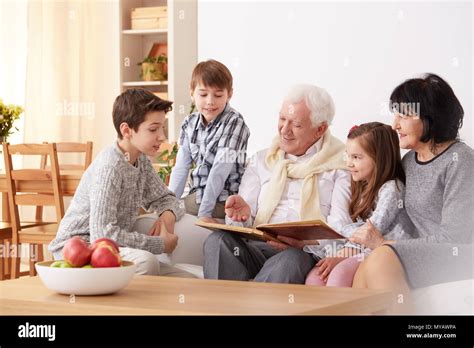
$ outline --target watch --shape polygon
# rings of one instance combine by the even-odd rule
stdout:
[[[176,219],[176,216],[172,210],[171,209],[167,209],[163,211],[162,211],[160,215],[159,213],[159,217],[161,217],[162,214],[167,211],[171,212],[175,217]]]

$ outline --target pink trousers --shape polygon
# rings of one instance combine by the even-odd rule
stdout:
[[[308,274],[306,278],[305,284],[308,285],[322,286],[343,287],[351,287],[353,280],[355,274],[362,260],[359,256],[353,256],[355,257],[350,257],[337,264],[334,268],[330,273],[327,279],[327,284],[322,280],[319,275],[319,267],[315,266]]]

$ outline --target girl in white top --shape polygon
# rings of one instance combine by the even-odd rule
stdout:
[[[350,131],[346,145],[347,164],[351,173],[351,191],[352,195],[349,209],[353,223],[344,226],[339,232],[348,238],[360,233],[371,224],[375,225],[378,229],[396,240],[411,238],[410,233],[415,230],[403,207],[403,199],[405,175],[401,163],[398,135],[390,126],[377,122],[372,122],[353,127]],[[350,287],[355,273],[360,263],[371,250],[358,244],[331,241],[326,243],[322,242],[318,245],[311,245],[305,246],[304,250],[314,254],[319,261],[307,276],[306,285]]]

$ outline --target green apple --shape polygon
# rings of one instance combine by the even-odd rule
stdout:
[[[93,268],[93,266],[89,264],[87,265],[81,267],[83,268]]]
[[[61,268],[72,268],[72,266],[67,262],[63,260],[60,260],[53,262],[50,267]]]

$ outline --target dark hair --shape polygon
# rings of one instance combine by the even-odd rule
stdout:
[[[462,126],[463,122],[464,111],[460,103],[449,84],[440,77],[434,74],[428,73],[419,78],[415,78],[407,80],[395,88],[390,97],[390,109],[395,111],[401,105],[407,105],[406,110],[409,115],[415,116],[419,116],[423,124],[423,133],[420,140],[425,143],[431,142],[433,147],[437,144],[452,140],[459,140],[459,130]]]
[[[190,84],[191,94],[195,89],[197,84],[201,83],[205,86],[213,87],[217,87],[222,89],[226,89],[230,93],[232,89],[233,79],[231,73],[227,67],[223,64],[215,60],[207,60],[209,61],[199,62],[193,70]]]
[[[136,132],[140,124],[144,122],[147,113],[155,111],[163,111],[166,113],[172,109],[172,103],[173,102],[161,99],[149,91],[142,89],[128,89],[118,96],[115,101],[113,107],[113,122],[119,139],[122,139],[122,135],[120,131],[120,124],[125,123]]]
[[[374,161],[375,167],[371,177],[366,181],[357,181],[351,180],[351,200],[349,208],[352,220],[356,221],[358,217],[367,219],[374,206],[379,190],[384,183],[390,180],[398,179],[405,184],[405,174],[402,166],[399,143],[397,132],[388,125],[377,122],[370,122],[352,128],[348,135],[348,139],[358,139],[361,146]]]

